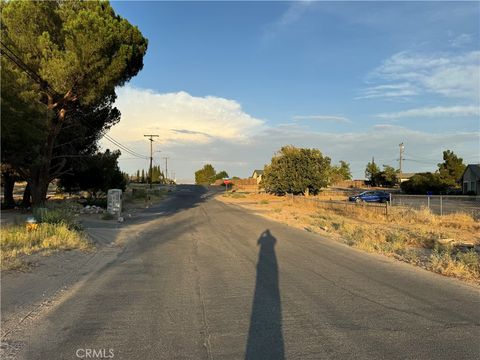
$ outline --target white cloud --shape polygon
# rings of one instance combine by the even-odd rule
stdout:
[[[416,108],[397,112],[389,113],[382,113],[377,115],[378,118],[389,119],[411,118],[426,117],[451,117],[480,116],[480,110],[478,106],[452,106],[448,107],[442,106],[438,106],[436,107],[432,107]]]
[[[474,51],[457,54],[424,54],[405,51],[395,54],[384,61],[382,65],[372,71],[367,78],[369,82],[382,84],[366,87],[358,98],[404,96],[411,96],[423,94],[434,94],[452,98],[477,98],[480,90],[480,51]]]
[[[138,153],[149,155],[149,143],[143,134],[159,134],[160,138],[154,144],[154,150],[161,150],[162,154],[154,153],[154,164],[164,167],[164,162],[159,159],[164,156],[169,156],[168,165],[170,175],[174,172],[180,181],[192,181],[194,173],[206,163],[210,163],[218,170],[226,170],[230,176],[249,176],[254,168],[262,168],[281,146],[289,144],[297,146],[318,148],[337,162],[342,159],[350,162],[355,178],[363,177],[365,165],[373,156],[381,163],[395,165],[398,151],[396,144],[404,142],[406,146],[406,153],[414,154],[425,159],[431,159],[431,164],[424,169],[417,164],[405,164],[405,171],[434,170],[443,150],[450,148],[468,161],[466,155],[478,152],[479,132],[454,132],[436,133],[416,131],[390,124],[380,124],[368,129],[355,132],[317,132],[310,129],[305,122],[272,126],[246,113],[236,101],[215,97],[196,97],[184,92],[163,94],[127,87],[118,90],[117,105],[122,113],[122,120],[109,131],[109,135]],[[134,160],[130,155],[126,154],[119,159],[122,170],[131,173],[148,167],[148,160]],[[111,144],[102,140],[103,147],[116,148]]]
[[[143,134],[160,134],[159,143],[166,144],[186,141],[197,143],[208,143],[216,139],[239,142],[248,142],[250,136],[263,128],[265,122],[244,112],[239,103],[233,100],[213,96],[199,97],[193,96],[185,92],[169,93],[157,93],[153,91],[127,86],[117,90],[118,97],[115,104],[122,113],[122,121],[110,130],[109,135],[123,142],[133,142],[143,139]]]
[[[323,121],[339,123],[351,123],[351,121],[347,118],[343,116],[329,115],[295,115],[297,116],[293,116],[293,120],[306,120]]]

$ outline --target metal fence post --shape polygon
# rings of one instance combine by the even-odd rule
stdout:
[[[427,199],[427,206],[429,210],[430,208],[430,197],[428,194]]]
[[[440,195],[440,214],[442,217],[443,213],[443,197],[444,196]]]

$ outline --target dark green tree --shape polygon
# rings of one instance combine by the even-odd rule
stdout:
[[[447,183],[446,184],[439,173],[433,173],[428,172],[424,173],[420,173],[413,175],[410,179],[400,184],[402,191],[408,194],[420,194],[424,195],[428,193],[437,194],[445,194],[447,189],[450,187]]]
[[[118,159],[121,154],[119,150],[111,152],[107,149],[104,153],[97,153],[84,159],[83,163],[71,172],[62,175],[59,180],[60,187],[69,192],[81,190],[85,190],[90,191],[95,197],[99,191],[107,192],[108,189],[117,188],[124,190],[127,182],[124,175],[120,170],[118,164]]]
[[[224,179],[222,178],[227,178],[229,177],[227,172],[224,170],[220,172],[215,175],[215,180]]]
[[[387,165],[383,165],[384,170],[378,173],[377,174],[375,178],[375,183],[378,185],[384,186],[391,187],[395,185],[399,182],[398,171],[396,170],[391,166]]]
[[[20,102],[29,103],[34,114],[28,118],[29,128],[36,133],[35,138],[38,145],[31,154],[35,159],[26,170],[26,178],[31,186],[33,203],[38,205],[45,201],[48,184],[56,176],[60,174],[66,162],[59,158],[52,164],[55,156],[61,157],[67,155],[55,151],[58,138],[64,128],[68,115],[74,120],[79,109],[95,108],[100,104],[112,104],[115,98],[115,87],[122,85],[141,70],[147,46],[147,42],[138,29],[116,14],[108,2],[91,1],[87,2],[73,1],[1,1],[1,24],[2,52],[8,52],[11,56],[2,56],[2,79],[6,73],[11,73],[17,85],[8,89]],[[8,112],[18,110],[17,106],[7,108]],[[11,61],[12,56],[20,60],[15,63]],[[6,117],[15,117],[13,113]],[[11,166],[17,167],[17,162]],[[70,132],[72,137],[77,135]],[[2,91],[2,97],[6,91]]]
[[[378,178],[378,174],[380,173],[380,169],[372,158],[372,162],[369,162],[366,167],[365,174],[366,179],[370,181],[371,185],[375,186],[378,185],[376,182]]]
[[[319,192],[322,187],[326,187],[330,183],[331,165],[331,161],[329,157],[323,156],[319,149],[298,148],[291,146],[284,146],[272,159],[270,164],[265,167],[264,173],[262,179],[262,184],[267,192],[282,195],[287,193],[300,194],[315,194]]]
[[[459,187],[458,183],[466,167],[463,163],[463,159],[458,157],[452,150],[443,151],[443,163],[438,163],[439,173],[441,178],[444,183],[451,187]]]

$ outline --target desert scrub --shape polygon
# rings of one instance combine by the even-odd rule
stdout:
[[[258,203],[262,205],[270,204],[269,203],[269,201],[265,199],[261,200],[258,202]]]
[[[455,254],[449,249],[443,250],[435,249],[430,258],[430,269],[435,272],[448,276],[452,276],[463,279],[470,280],[478,280],[480,277],[480,257],[474,250],[463,253],[459,252]]]
[[[29,230],[22,226],[9,226],[3,227],[0,231],[0,244],[2,265],[2,269],[11,269],[19,266],[19,256],[32,254],[37,252],[46,251],[69,250],[75,249],[86,250],[93,247],[83,233],[72,229],[65,223],[50,224],[41,222],[35,230]]]
[[[33,215],[37,223],[56,224],[62,224],[66,225],[69,229],[76,230],[80,230],[80,226],[75,220],[75,215],[73,209],[65,205],[60,205],[50,204],[46,207],[38,207],[33,209]]]

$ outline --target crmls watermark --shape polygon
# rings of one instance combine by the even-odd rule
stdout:
[[[82,359],[103,359],[114,358],[114,350],[112,349],[103,349],[105,348],[98,349],[84,348],[80,348],[76,350],[75,354],[77,358]]]

